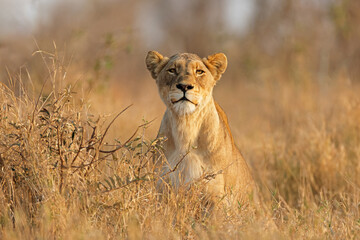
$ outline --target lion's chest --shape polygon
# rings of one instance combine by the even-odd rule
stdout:
[[[200,178],[203,174],[205,169],[202,156],[198,154],[191,152],[184,153],[176,151],[174,151],[167,157],[168,161],[168,165],[165,167],[164,172],[170,171],[170,179],[172,183],[176,186],[189,183],[196,179]]]
[[[172,126],[170,135],[171,135],[172,144],[165,147],[165,154],[169,165],[165,167],[165,171],[174,171],[170,174],[170,178],[173,184],[177,185],[187,183],[192,181],[192,180],[200,178],[207,169],[206,158],[207,153],[205,149],[199,148],[199,135],[201,127],[197,124],[200,124],[196,122],[191,123],[185,122]]]

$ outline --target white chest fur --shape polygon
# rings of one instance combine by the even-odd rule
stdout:
[[[207,141],[206,149],[198,145],[199,143],[199,136],[200,134],[204,135],[203,129],[201,125],[205,123],[203,122],[194,120],[190,122],[183,121],[176,125],[172,126],[172,137],[174,138],[175,148],[173,152],[165,152],[168,162],[163,172],[170,172],[169,177],[171,184],[176,187],[193,182],[195,180],[209,173],[213,173],[213,168],[208,165],[209,161],[209,157],[208,152],[211,147],[213,141]],[[214,183],[209,187],[209,191],[212,192],[222,193],[224,189],[224,178],[220,175],[211,181]],[[218,128],[215,124],[212,129],[215,130]],[[210,139],[215,140],[211,136]],[[215,120],[215,122],[219,122]]]
[[[197,149],[198,145],[198,137],[202,122],[196,120],[185,116],[184,117],[171,126],[171,132],[172,138],[174,142],[175,147],[174,151],[170,152],[165,152],[167,158],[168,164],[166,168],[165,166],[165,171],[174,171],[170,173],[170,179],[172,183],[176,186],[188,183],[195,179],[199,178],[203,173],[205,169],[203,157],[204,157],[202,153]]]

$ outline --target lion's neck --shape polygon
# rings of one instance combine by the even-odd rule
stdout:
[[[183,153],[189,152],[192,148],[197,148],[199,145],[199,136],[206,134],[210,134],[209,131],[215,131],[219,124],[219,120],[213,98],[202,109],[193,113],[189,115],[175,116],[171,116],[175,121],[172,122],[171,131],[176,149]],[[205,126],[209,123],[212,123],[211,126]],[[201,134],[202,130],[205,133]]]

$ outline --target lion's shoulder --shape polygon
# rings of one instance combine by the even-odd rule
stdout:
[[[216,110],[221,122],[222,122],[225,127],[227,132],[231,139],[232,144],[234,145],[234,142],[233,137],[231,133],[230,127],[229,125],[227,116],[224,111],[218,103],[214,101],[215,102],[215,106]]]

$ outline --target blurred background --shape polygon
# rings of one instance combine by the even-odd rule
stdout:
[[[19,79],[35,93],[39,92],[42,85],[50,76],[48,65],[54,64],[61,67],[65,73],[61,84],[77,84],[77,96],[90,102],[89,107],[94,113],[108,115],[114,114],[130,104],[135,104],[116,122],[115,138],[132,130],[144,120],[156,119],[149,129],[149,137],[155,137],[165,107],[158,96],[156,86],[146,69],[144,60],[148,50],[156,50],[167,56],[180,52],[192,52],[202,57],[218,52],[224,52],[228,58],[228,69],[215,89],[215,97],[228,114],[235,137],[242,148],[249,149],[266,144],[268,138],[291,131],[297,126],[292,123],[318,118],[327,120],[337,109],[336,101],[355,95],[354,88],[359,83],[360,65],[360,2],[347,0],[201,0],[184,1],[170,0],[101,0],[60,1],[56,0],[0,0],[0,72],[1,82],[6,83]],[[343,88],[345,95],[336,95]]]

